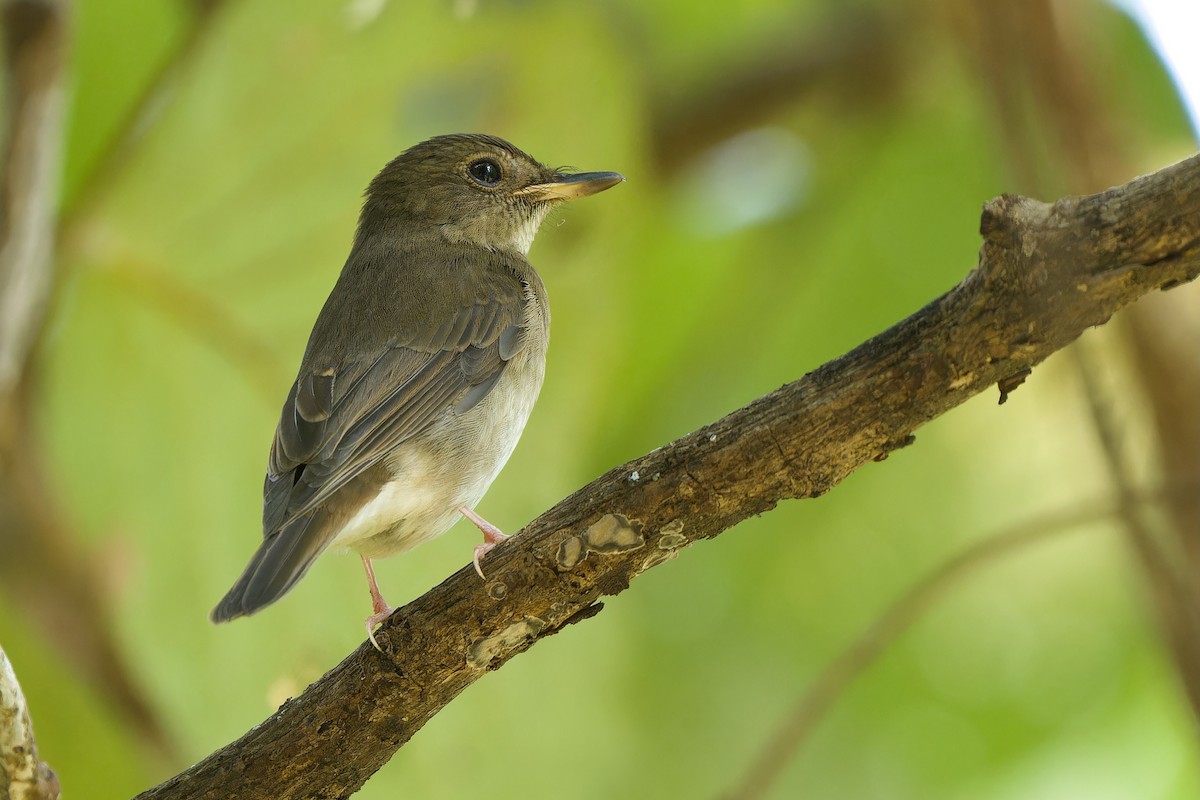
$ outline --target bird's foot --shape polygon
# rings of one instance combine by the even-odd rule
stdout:
[[[387,619],[394,611],[391,607],[384,604],[383,607],[378,609],[372,614],[366,618],[365,623],[367,634],[367,638],[376,649],[382,652],[382,648],[375,639],[375,628]]]
[[[481,559],[499,543],[511,537],[501,533],[500,538],[493,541],[490,540],[475,546],[472,560],[475,570],[481,579],[486,579],[481,566]]]
[[[388,618],[393,613],[393,608],[389,606],[382,596],[378,587],[373,567],[370,560],[360,556],[367,576],[372,601],[373,613],[365,619],[365,623],[368,639],[375,648],[382,653],[382,649],[376,640],[374,634],[375,628]]]
[[[462,505],[458,510],[470,521],[477,526],[482,533],[485,541],[475,547],[472,562],[477,573],[481,579],[486,579],[481,566],[481,559],[498,544],[505,541],[510,537],[470,509]]]

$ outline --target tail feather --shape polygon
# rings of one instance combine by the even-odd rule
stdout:
[[[320,553],[326,549],[331,538],[331,532],[322,512],[318,510],[315,514],[307,515],[293,521],[282,529],[265,538],[241,575],[210,615],[213,622],[220,623],[251,614],[279,599],[304,575]]]

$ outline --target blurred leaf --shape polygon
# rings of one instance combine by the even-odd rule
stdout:
[[[702,235],[681,209],[705,205],[719,188],[703,159],[671,176],[658,171],[648,139],[661,87],[695,87],[781,28],[842,13],[841,5],[760,1],[729,9],[692,3],[384,3],[374,19],[345,3],[232,3],[216,19],[120,170],[99,187],[64,257],[69,276],[46,351],[43,426],[71,515],[116,592],[121,639],[193,761],[241,734],[358,644],[369,605],[356,558],[327,555],[286,599],[256,617],[213,628],[205,617],[257,543],[262,473],[276,417],[314,318],[345,257],[364,185],[394,153],[434,133],[478,129],[507,137],[549,163],[624,171],[629,183],[550,218],[532,252],[553,297],[554,325],[546,388],[521,445],[480,510],[509,531],[611,465],[670,440],[842,353],[950,288],[976,263],[980,204],[1009,187],[988,102],[947,30],[914,12],[893,22],[907,60],[889,97],[817,97],[778,110],[768,124],[794,138],[805,154],[802,191],[764,217]],[[817,501],[785,505],[714,545],[693,548],[584,625],[566,631],[463,694],[368,784],[358,797],[713,796],[736,777],[806,682],[888,602],[967,542],[1013,520],[1093,494],[1102,476],[1072,377],[1050,361],[1001,409],[985,396],[917,433],[917,442]],[[1116,537],[1105,526],[1012,560],[954,594],[857,683],[785,777],[777,797],[1193,797],[1200,790],[1193,731]],[[86,1],[79,5],[76,89],[64,192],[74,197],[139,93],[182,39],[187,17],[178,4]],[[11,608],[0,609],[0,633],[13,659],[46,666],[22,670],[46,753],[72,795],[119,796],[185,765],[142,764],[98,699],[70,688]],[[1152,167],[1187,134],[1168,84],[1134,27],[1092,3],[1071,18],[1103,21],[1089,30],[1116,107],[1131,109],[1132,142]],[[393,605],[415,596],[467,561],[476,536],[466,525],[378,570]]]

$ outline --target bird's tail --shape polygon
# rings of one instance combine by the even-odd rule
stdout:
[[[251,614],[279,599],[305,574],[315,559],[328,545],[328,536],[312,535],[328,526],[318,524],[309,514],[291,522],[282,529],[266,537],[239,578],[211,613],[210,617],[213,622],[220,623]]]

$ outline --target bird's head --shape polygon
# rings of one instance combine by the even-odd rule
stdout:
[[[527,253],[538,228],[552,206],[610,188],[625,179],[616,172],[600,172],[567,174],[544,165],[503,139],[483,134],[458,134],[434,137],[410,148],[389,162],[368,186],[358,236],[368,235],[393,225],[426,225],[439,230],[450,240],[475,244],[490,249]]]

